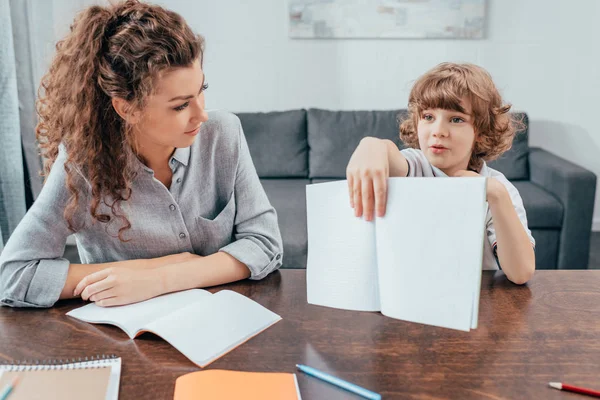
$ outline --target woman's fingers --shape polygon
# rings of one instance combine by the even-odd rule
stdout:
[[[81,299],[86,300],[94,301],[93,296],[100,293],[112,288],[114,285],[114,280],[109,276],[99,281],[89,285],[85,287],[81,293]]]
[[[88,275],[81,280],[76,286],[74,292],[74,296],[79,296],[87,286],[95,283],[106,278],[110,273],[112,269],[108,268]]]
[[[118,306],[119,305],[129,304],[130,303],[121,297],[118,297],[114,296],[116,297],[111,297],[96,301],[95,304],[102,307]]]
[[[89,300],[93,302],[96,302],[116,296],[115,291],[111,288],[98,292],[97,292],[89,296]]]

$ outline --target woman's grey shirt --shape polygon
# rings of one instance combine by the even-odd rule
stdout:
[[[148,259],[183,252],[188,252],[205,256],[220,251],[226,252],[246,265],[251,273],[251,279],[261,279],[282,265],[282,243],[275,210],[271,205],[257,176],[239,120],[235,115],[221,111],[211,111],[193,145],[187,148],[177,148],[169,162],[173,173],[171,187],[167,188],[154,177],[153,171],[140,162],[137,175],[132,185],[131,199],[120,204],[132,227],[123,234],[127,242],[120,241],[116,234],[123,223],[116,217],[106,224],[92,220],[89,210],[89,184],[82,179],[81,201],[85,204],[75,215],[74,222],[85,224],[75,235],[81,262],[87,264],[103,263],[132,259]],[[66,280],[69,263],[63,256],[67,237],[71,234],[64,216],[64,211],[69,198],[64,167],[66,153],[61,149],[40,195],[12,235],[0,257],[0,304],[10,306],[51,307],[58,299]],[[98,211],[111,215],[110,209],[102,203]]]

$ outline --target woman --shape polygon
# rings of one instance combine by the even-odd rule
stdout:
[[[78,16],[66,38],[57,44],[57,53],[42,83],[42,96],[38,103],[39,123],[36,133],[45,159],[46,182],[40,195],[9,240],[0,258],[0,300],[5,306],[50,307],[59,299],[80,296],[101,306],[121,305],[140,301],[168,292],[221,284],[246,278],[261,279],[282,265],[282,246],[276,213],[266,196],[253,166],[239,120],[234,115],[223,112],[205,112],[204,91],[208,88],[202,68],[203,39],[193,33],[180,15],[160,7],[132,0],[108,7],[92,6]],[[82,264],[71,264],[62,257],[67,237],[74,232]]]

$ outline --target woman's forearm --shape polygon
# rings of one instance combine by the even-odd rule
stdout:
[[[151,259],[144,259],[128,260],[98,264],[70,264],[65,284],[61,293],[59,299],[66,299],[76,297],[73,292],[78,283],[85,277],[91,274],[107,268],[118,267],[145,269],[154,269],[162,267],[166,265],[170,265],[202,257],[189,253],[180,253],[167,256],[159,257]]]
[[[159,268],[163,289],[163,293],[167,293],[194,288],[200,288],[218,285],[245,279],[250,276],[250,271],[247,266],[232,256],[224,252],[218,252],[209,256],[185,261],[174,266],[170,265]]]
[[[498,190],[492,191],[492,194],[488,194],[488,199],[496,233],[497,251],[498,259],[502,269],[506,275],[508,279],[517,284],[522,284],[528,281],[533,275],[535,268],[535,256],[532,244],[514,208],[509,194],[502,184],[498,184]]]

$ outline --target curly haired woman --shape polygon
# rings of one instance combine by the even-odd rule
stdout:
[[[260,279],[282,265],[282,244],[275,211],[269,202],[254,168],[239,120],[232,113],[205,111],[204,92],[207,86],[202,68],[204,40],[195,35],[180,15],[160,7],[131,0],[107,7],[91,6],[77,16],[67,37],[57,43],[55,58],[42,82],[38,104],[39,123],[37,133],[45,163],[46,180],[41,194],[14,232],[0,257],[0,302],[5,305],[24,307],[51,307],[57,300],[80,296],[101,306],[121,305],[145,300],[164,293],[221,284],[247,278]],[[82,264],[71,264],[63,257],[67,236],[75,235]]]
[[[527,218],[519,192],[500,172],[488,167],[485,162],[497,158],[511,147],[516,128],[521,124],[509,114],[510,106],[503,103],[500,95],[490,76],[483,68],[470,64],[443,63],[421,76],[414,85],[409,96],[408,117],[400,126],[400,138],[410,148],[400,151],[392,141],[368,137],[363,139],[352,156],[347,168],[350,201],[357,217],[364,215],[366,220],[371,220],[375,210],[380,217],[385,214],[388,177],[452,177],[483,176],[487,178],[487,199],[489,206],[486,221],[487,239],[484,244],[483,269],[497,269],[501,266],[508,279],[517,284],[525,283],[532,277],[535,267],[534,240],[527,226]],[[445,207],[442,198],[439,207]]]

